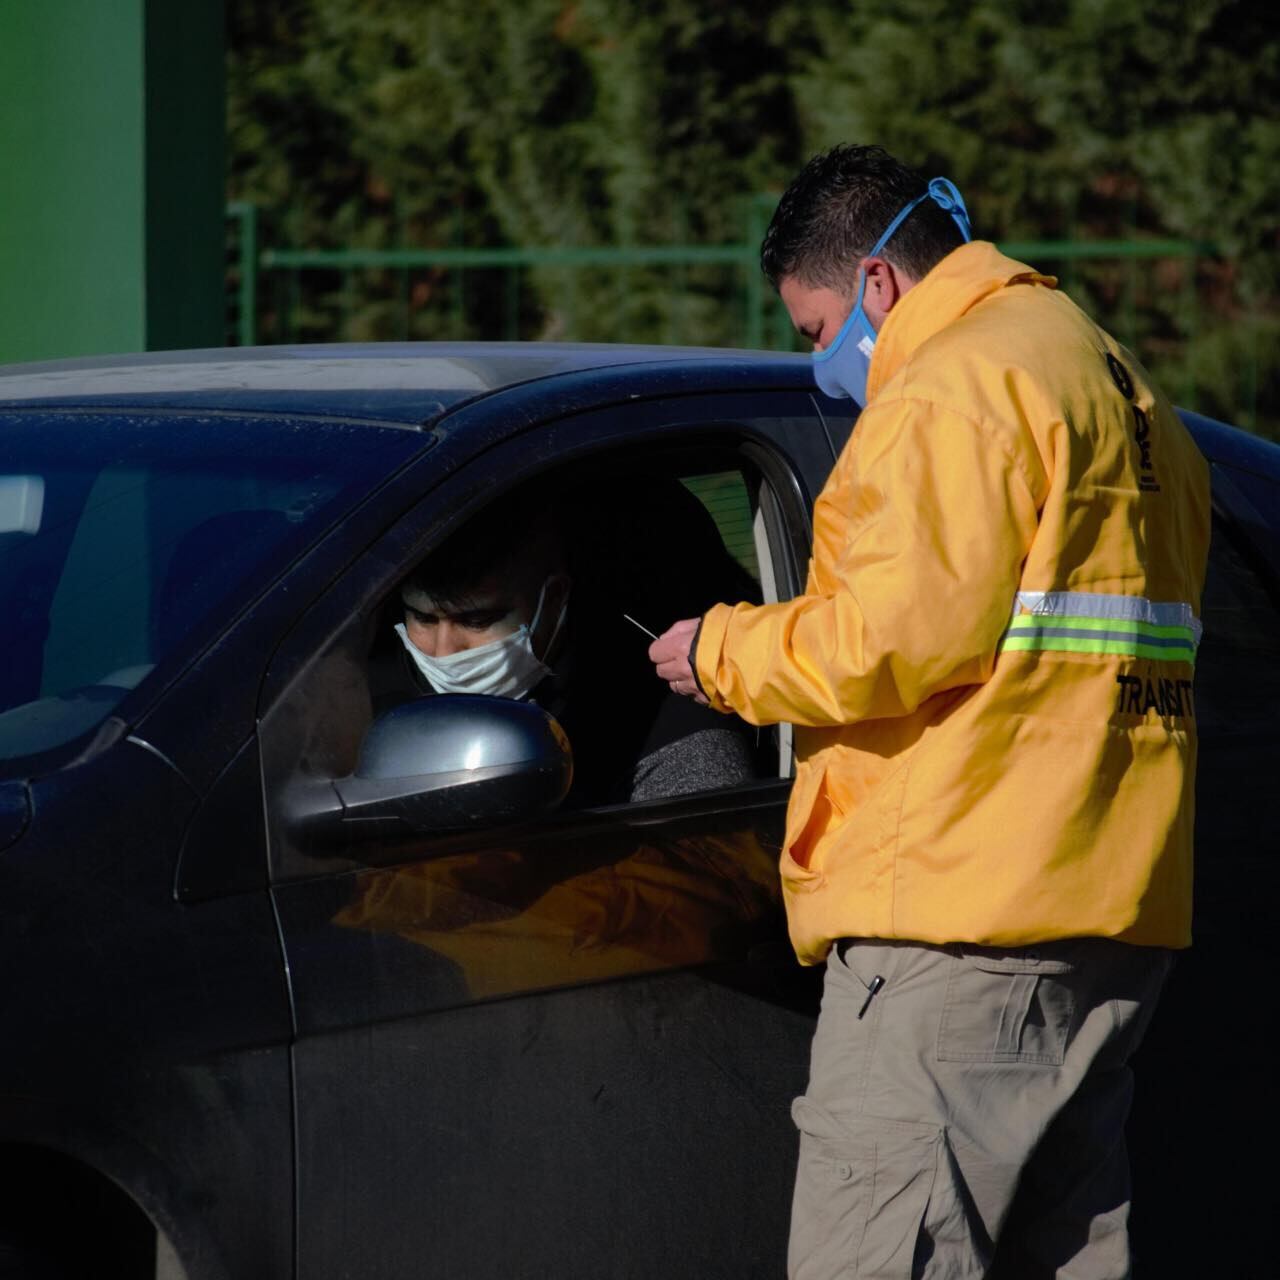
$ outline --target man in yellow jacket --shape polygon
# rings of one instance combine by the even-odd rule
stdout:
[[[763,244],[762,263],[800,332],[812,340],[818,385],[866,405],[814,511],[814,554],[805,594],[783,604],[722,606],[672,627],[650,650],[660,675],[675,689],[756,723],[796,723],[797,767],[780,867],[792,939],[802,962],[828,966],[807,1091],[792,1108],[801,1137],[788,1270],[798,1280],[843,1276],[1127,1276],[1128,1169],[1122,1136],[1132,1085],[1127,1061],[1145,1029],[1175,949],[1189,945],[1195,716],[1192,682],[1209,527],[1208,469],[1178,418],[1139,363],[1056,289],[1056,282],[972,239],[961,196],[944,178],[926,182],[878,148],[840,147],[811,161],[783,196]]]

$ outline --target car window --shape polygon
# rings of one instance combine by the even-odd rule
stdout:
[[[815,398],[831,448],[833,456],[838,456],[846,446],[853,430],[860,412],[859,407],[851,400],[835,399],[819,394]]]
[[[164,660],[179,657],[208,623],[239,608],[252,584],[262,584],[387,466],[417,446],[410,432],[362,428],[358,451],[342,427],[254,423],[234,419],[43,414],[6,416],[0,423],[0,651],[0,760],[12,767],[79,739],[94,728]]]
[[[737,469],[702,475],[685,476],[681,480],[682,485],[697,498],[714,520],[718,534],[725,549],[758,584],[760,573],[752,495],[745,477]]]
[[[1276,778],[1280,776],[1280,738],[1276,732],[1276,717],[1280,704],[1280,609],[1270,573],[1259,562],[1250,543],[1240,537],[1226,520],[1215,519],[1202,609],[1204,632],[1195,671],[1196,712],[1200,739],[1196,802],[1197,854],[1199,859],[1264,855],[1276,850],[1278,832],[1272,797]]]
[[[285,936],[310,940],[297,990],[302,1023],[328,1026],[353,982],[379,1017],[738,958],[781,928],[776,863],[791,764],[789,742],[775,726],[757,728],[673,694],[655,676],[640,625],[656,633],[721,601],[773,601],[794,591],[807,528],[798,498],[780,496],[788,463],[725,432],[731,444],[647,442],[556,467],[459,514],[444,493],[436,500],[448,523],[426,527],[394,555],[398,569],[345,624],[334,598],[317,603],[317,638],[336,626],[308,660],[287,659],[296,673],[260,719],[272,877]],[[521,589],[505,594],[484,590],[492,612],[467,620],[464,597],[455,615],[483,632],[514,595],[526,599],[564,568],[572,579],[563,649],[547,656],[552,673],[530,698],[557,720],[573,753],[573,783],[558,807],[522,811],[493,790],[467,801],[456,764],[416,777],[395,767],[385,772],[393,804],[355,814],[352,784],[362,785],[368,729],[402,713],[443,708],[401,634],[408,599],[437,626],[474,575],[467,543],[478,525],[522,548],[542,538],[538,509],[564,532],[564,563],[538,563]],[[431,795],[458,785],[463,800],[408,816],[417,788]],[[381,545],[367,557],[366,572],[384,573],[393,556]],[[433,756],[443,720],[429,721],[420,760]],[[462,580],[441,589],[437,567]],[[361,967],[376,962],[379,981]]]
[[[523,490],[540,498],[556,515],[566,534],[572,584],[562,651],[551,662],[555,675],[538,694],[566,734],[573,754],[574,780],[563,814],[659,804],[782,783],[792,774],[791,736],[787,726],[754,727],[669,693],[648,662],[649,636],[720,601],[775,601],[795,592],[808,547],[808,524],[799,484],[783,454],[741,441],[740,429],[728,428],[720,446],[709,435],[674,431],[664,443],[620,444],[612,452],[595,449],[502,493],[505,501]],[[349,859],[365,867],[435,856],[434,846],[481,847],[489,837],[483,822],[470,832],[427,825],[417,832],[309,818],[313,805],[330,812],[334,785],[357,774],[363,742],[374,720],[394,708],[432,697],[433,685],[397,628],[408,630],[404,589],[417,568],[495,504],[497,486],[489,484],[461,509],[447,487],[402,522],[335,588],[319,599],[279,667],[292,673],[262,711],[261,734],[275,876],[288,880]],[[530,534],[526,515],[498,521],[520,543]],[[510,826],[513,819],[497,811],[492,828]],[[484,475],[502,475],[500,460],[485,465]],[[387,831],[386,847],[368,837]],[[485,628],[488,616],[467,621]],[[548,574],[534,575],[539,590]]]
[[[568,737],[575,758],[567,806],[581,809],[732,787],[778,772],[775,735],[677,696],[656,679],[646,653],[653,637],[681,618],[698,616],[717,601],[762,600],[757,521],[759,482],[738,468],[709,470],[687,464],[680,468],[600,469],[538,481],[480,511],[414,567],[385,603],[372,648],[370,668],[374,712],[436,693],[497,694],[531,700],[554,716]]]

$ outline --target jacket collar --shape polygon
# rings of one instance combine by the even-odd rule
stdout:
[[[1034,283],[1056,288],[1058,281],[1000,253],[991,242],[974,240],[955,249],[901,297],[889,314],[877,337],[868,374],[867,397],[869,403],[923,343],[937,334],[991,294],[1016,283]]]

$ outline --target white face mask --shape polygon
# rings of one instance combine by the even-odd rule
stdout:
[[[515,699],[524,699],[552,670],[534,654],[531,636],[538,624],[544,602],[547,583],[543,582],[532,624],[522,624],[514,633],[488,643],[441,657],[431,657],[413,645],[402,622],[394,627],[418,669],[438,693],[484,694]],[[563,624],[567,607],[567,597],[545,650],[550,652]]]

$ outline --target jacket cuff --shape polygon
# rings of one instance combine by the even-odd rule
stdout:
[[[688,661],[696,688],[703,697],[709,697],[700,679],[697,667],[697,651],[700,638],[702,634],[704,619],[700,619],[698,626],[693,635],[688,655]]]
[[[705,614],[700,622],[690,654],[690,665],[698,688],[708,700],[712,708],[721,712],[728,712],[732,710],[718,694],[716,680],[725,633],[732,610],[730,606],[718,604]]]

